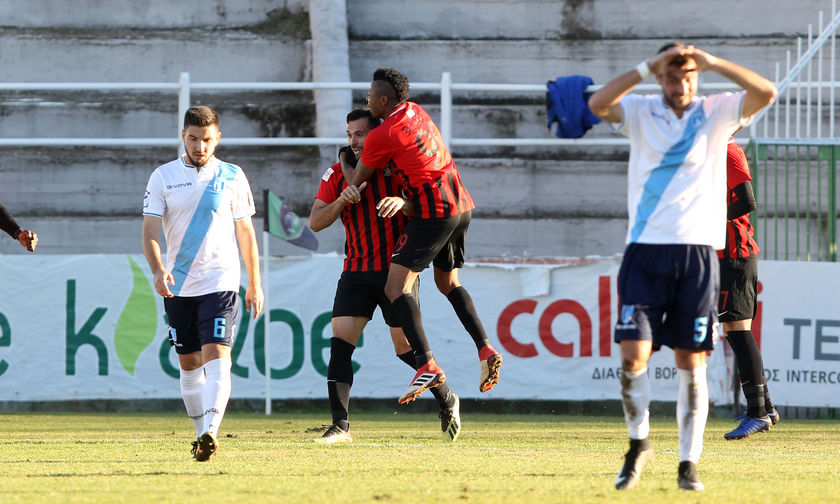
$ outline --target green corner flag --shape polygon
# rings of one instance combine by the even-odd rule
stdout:
[[[265,211],[264,230],[272,235],[285,240],[292,244],[311,250],[317,250],[318,242],[313,232],[293,210],[269,190],[264,190]]]

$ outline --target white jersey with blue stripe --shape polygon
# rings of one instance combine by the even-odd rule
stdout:
[[[617,128],[620,133],[628,137],[631,145],[628,174],[628,203],[629,223],[626,243],[709,245],[720,250],[725,244],[726,204],[726,155],[728,138],[741,126],[750,122],[740,116],[744,92],[716,94],[706,97],[696,97],[680,118],[666,105],[661,95],[629,95],[621,99],[622,121]]]
[[[175,285],[169,288],[177,296],[195,296],[224,291],[239,291],[241,271],[234,221],[250,217],[255,213],[253,198],[247,179],[241,167],[213,158],[199,170],[187,163],[183,157],[158,167],[152,174],[145,191],[143,215],[160,217],[167,246],[165,265],[174,277]]]

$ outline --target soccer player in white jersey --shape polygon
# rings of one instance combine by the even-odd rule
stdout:
[[[650,355],[664,345],[673,347],[679,382],[677,406],[680,463],[678,470],[678,487],[687,490],[703,490],[696,468],[701,451],[708,409],[705,352],[713,347],[717,322],[716,308],[719,286],[718,262],[715,250],[724,247],[726,215],[726,162],[727,140],[734,131],[750,121],[751,117],[774,100],[777,90],[771,82],[752,71],[689,45],[676,42],[665,45],[655,56],[609,82],[588,99],[592,113],[614,124],[631,142],[628,175],[628,201],[629,223],[626,247],[617,282],[621,304],[614,339],[620,344],[622,364],[621,392],[624,412],[631,444],[614,486],[620,490],[634,488],[653,452],[648,439],[650,390],[647,368]],[[736,83],[745,91],[696,97],[699,72],[712,71]],[[662,95],[628,95],[631,89],[653,73],[662,88]]]
[[[144,196],[142,241],[145,255],[154,276],[155,289],[163,296],[170,327],[169,336],[180,360],[180,386],[187,413],[193,421],[196,434],[192,452],[197,461],[207,461],[218,449],[217,433],[231,393],[231,348],[236,332],[240,306],[240,250],[249,276],[245,299],[246,308],[255,319],[262,310],[264,298],[261,285],[256,237],[251,218],[255,210],[250,186],[241,167],[215,159],[214,153],[221,136],[217,114],[208,107],[191,107],[185,114],[182,136],[186,152],[181,157],[157,168],[150,177]],[[162,226],[167,247],[166,260],[162,260],[159,237]]]

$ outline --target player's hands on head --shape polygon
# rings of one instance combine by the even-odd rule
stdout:
[[[246,309],[251,315],[254,320],[262,313],[264,302],[264,294],[261,288],[249,286],[246,291],[245,299]]]
[[[402,209],[405,204],[405,200],[403,198],[396,196],[390,196],[382,199],[377,203],[376,208],[378,212],[378,216],[384,218],[390,218],[397,214]]]
[[[174,297],[174,295],[169,288],[169,285],[175,285],[174,278],[170,272],[164,268],[154,274],[154,283],[156,291],[161,295],[166,298]]]
[[[38,242],[38,238],[37,234],[29,230],[22,230],[18,236],[18,240],[22,246],[31,252],[34,252],[36,248]]]
[[[361,199],[361,193],[367,186],[368,182],[366,181],[359,186],[351,185],[346,188],[341,192],[340,197],[342,197],[349,203],[353,204],[358,203]]]
[[[717,61],[717,58],[708,53],[693,46],[689,46],[690,50],[686,55],[691,57],[696,63],[698,72],[702,72],[710,69],[714,67]]]

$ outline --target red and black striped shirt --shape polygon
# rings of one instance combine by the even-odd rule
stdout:
[[[754,231],[749,220],[749,212],[735,219],[727,221],[726,240],[726,248],[718,251],[718,258],[740,258],[753,256],[759,254],[759,248],[754,238]],[[738,200],[734,191],[736,187],[752,179],[747,159],[743,149],[733,141],[729,141],[727,152],[727,206]]]
[[[356,204],[347,204],[342,210],[340,217],[345,229],[345,254],[344,271],[383,271],[388,270],[395,243],[407,221],[403,213],[399,211],[393,218],[385,219],[378,217],[375,206],[383,198],[389,196],[400,196],[400,188],[394,176],[387,170],[377,170],[368,181],[368,185],[362,192],[362,200]],[[336,163],[329,168],[323,176],[315,198],[329,204],[336,200],[347,185],[343,176],[340,163]]]
[[[458,171],[437,127],[423,108],[412,102],[407,102],[394,110],[382,124],[370,132],[365,141],[361,162],[366,166],[375,170],[390,168],[399,178],[402,185],[415,205],[415,218],[427,219],[451,217],[473,209],[475,205],[468,191],[463,185]]]

